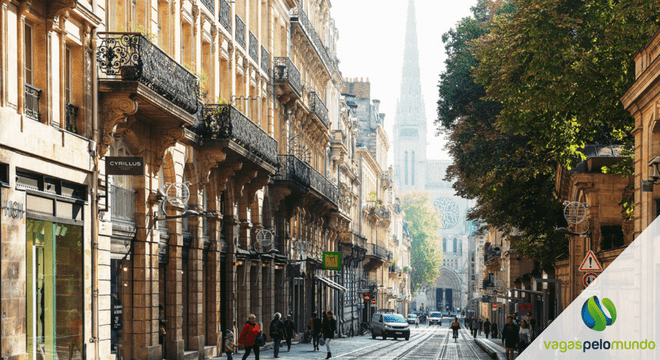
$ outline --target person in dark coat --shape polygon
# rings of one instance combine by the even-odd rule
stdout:
[[[478,332],[478,333],[480,336],[483,328],[483,320],[481,319],[479,319]]]
[[[490,322],[487,318],[483,324],[483,330],[486,338],[488,338],[488,336],[490,332],[491,323]]]
[[[279,349],[281,340],[283,339],[285,335],[284,324],[281,320],[281,313],[275,313],[274,318],[271,322],[270,327],[270,336],[272,337],[274,344],[274,358],[279,358]]]
[[[498,332],[498,327],[495,321],[491,324],[491,336],[493,339],[497,338]]]
[[[471,329],[473,338],[475,338],[477,337],[477,333],[479,328],[479,324],[477,319],[473,319],[471,325]]]
[[[285,338],[287,345],[287,352],[290,351],[291,347],[291,343],[292,339],[296,332],[296,328],[295,324],[292,320],[290,315],[288,315],[286,321],[284,321],[285,337]]]
[[[317,313],[313,313],[309,321],[308,326],[310,330],[313,339],[313,343],[314,351],[319,351],[319,339],[322,334],[322,320],[317,317]]]
[[[514,350],[518,343],[519,335],[519,331],[518,326],[513,323],[513,317],[508,315],[507,320],[507,324],[505,324],[502,330],[502,344],[506,349],[506,360],[514,360]]]
[[[327,355],[326,359],[330,359],[332,357],[331,353],[330,342],[334,337],[334,333],[337,328],[336,321],[333,315],[332,311],[328,311],[325,318],[324,318],[322,326],[323,330],[323,335],[327,351]]]

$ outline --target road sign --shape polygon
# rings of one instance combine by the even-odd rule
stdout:
[[[596,273],[590,272],[591,273],[586,273],[583,277],[583,283],[586,289],[591,283],[595,281],[598,276]]]
[[[492,310],[497,310],[498,306],[497,303],[493,303],[492,306]]]
[[[363,298],[365,302],[369,302],[370,300],[370,294],[366,293],[364,295],[363,293]]]
[[[603,271],[603,269],[601,265],[598,261],[595,255],[591,249],[586,255],[579,269],[579,271],[586,272],[599,271]]]
[[[375,305],[377,300],[374,298],[375,299],[371,299],[372,306],[373,305]]]

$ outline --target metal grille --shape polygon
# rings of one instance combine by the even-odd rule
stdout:
[[[224,0],[220,0],[220,4],[219,21],[222,26],[231,34],[232,30],[231,15],[231,7],[228,2]]]
[[[289,86],[296,94],[299,98],[301,95],[301,75],[300,71],[296,68],[292,61],[287,57],[274,57],[273,80],[281,82],[287,82]]]
[[[255,62],[259,62],[258,49],[259,49],[258,40],[254,34],[250,31],[249,32],[249,55]]]
[[[78,133],[78,132],[75,119],[79,108],[69,103],[66,104],[66,108],[65,117],[66,115],[65,124],[65,128],[66,130],[74,133]]]
[[[292,10],[290,18],[291,22],[299,25],[309,40],[322,62],[324,63],[325,67],[331,71],[334,69],[334,63],[328,54],[324,44],[305,13],[300,6],[298,6]]]
[[[40,120],[40,115],[39,102],[42,90],[35,87],[29,84],[25,84],[25,114],[29,117],[35,120]]]
[[[242,19],[237,15],[235,17],[236,27],[236,31],[235,38],[237,43],[239,44],[245,49],[246,42],[245,35],[246,26]]]
[[[261,67],[264,72],[268,73],[270,68],[269,55],[268,51],[262,46],[261,47]]]
[[[118,220],[126,222],[134,222],[135,212],[135,191],[111,185],[111,215],[113,220]]]
[[[201,0],[202,3],[209,9],[211,13],[214,13],[214,0]]]
[[[311,104],[310,105],[311,109],[315,114],[316,116],[327,129],[329,125],[329,118],[328,111],[325,105],[318,96],[315,92],[310,94],[310,100]]]

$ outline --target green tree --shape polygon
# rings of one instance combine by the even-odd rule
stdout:
[[[430,287],[438,276],[443,257],[443,253],[440,247],[437,233],[440,228],[441,215],[433,206],[430,201],[430,193],[422,191],[413,191],[405,193],[401,198],[402,207],[405,214],[405,220],[408,224],[408,230],[413,239],[412,242],[410,258],[411,262],[411,288],[414,292],[422,286]]]
[[[473,53],[473,42],[489,33],[492,19],[501,14],[516,11],[509,2],[482,0],[472,9],[473,16],[460,21],[455,27],[442,36],[447,54],[446,71],[440,76],[437,126],[439,131],[448,133],[448,149],[454,160],[447,173],[447,180],[452,181],[457,194],[463,197],[476,200],[476,204],[468,214],[468,218],[498,229],[508,234],[515,234],[512,246],[519,252],[544,264],[551,264],[567,250],[565,237],[554,232],[553,227],[563,225],[562,206],[552,194],[556,165],[550,153],[543,149],[527,146],[532,137],[525,133],[509,134],[497,125],[497,119],[503,109],[500,102],[487,100],[484,86],[473,81],[472,70],[480,65]]]

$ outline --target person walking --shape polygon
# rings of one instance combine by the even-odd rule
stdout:
[[[478,335],[482,335],[481,334],[483,327],[483,319],[479,319]]]
[[[455,342],[457,342],[458,334],[458,330],[460,329],[460,325],[457,318],[456,317],[452,323],[451,322],[450,328],[451,328],[453,332],[453,336],[455,340]]]
[[[519,333],[519,337],[518,350],[520,355],[527,347],[531,342],[531,338],[532,336],[530,328],[530,326],[526,320],[522,320],[521,323]]]
[[[477,320],[473,318],[471,326],[472,334],[473,338],[475,338],[477,337],[478,327],[479,329],[479,324]]]
[[[291,345],[292,339],[296,332],[296,328],[295,324],[292,320],[291,315],[288,315],[286,321],[284,321],[285,338],[287,346],[287,352],[289,352],[291,348]]]
[[[322,333],[322,324],[321,319],[319,319],[315,311],[309,321],[308,326],[310,329],[312,335],[314,351],[319,351],[319,339]]]
[[[497,338],[498,333],[498,329],[497,324],[494,320],[493,323],[491,325],[491,336],[493,339]]]
[[[484,323],[483,324],[484,336],[485,334],[486,339],[488,338],[490,331],[491,324],[489,320],[490,319],[486,319]]]
[[[274,358],[279,358],[279,350],[281,341],[285,335],[285,329],[284,324],[281,320],[281,314],[278,312],[274,314],[274,318],[270,324],[270,335],[273,340],[274,346]]]
[[[514,356],[514,350],[517,345],[519,337],[519,331],[517,326],[513,322],[513,317],[508,315],[507,320],[507,324],[505,324],[502,330],[502,344],[506,349],[506,353],[505,355],[507,360],[513,360]]]
[[[326,359],[330,359],[332,357],[331,353],[330,342],[334,337],[334,333],[337,328],[336,321],[334,318],[332,311],[328,311],[322,325],[323,331],[323,335],[327,351],[327,355]]]
[[[256,322],[256,317],[253,313],[248,316],[248,321],[243,327],[241,332],[239,336],[239,344],[244,345],[245,349],[245,353],[242,358],[242,360],[246,360],[253,350],[255,354],[255,360],[259,360],[259,346],[254,342],[257,336],[262,333],[259,326]]]
[[[233,341],[234,339],[234,335],[232,331],[230,330],[226,330],[226,332],[223,344],[224,344],[224,351],[226,355],[228,360],[233,360],[234,345]]]

